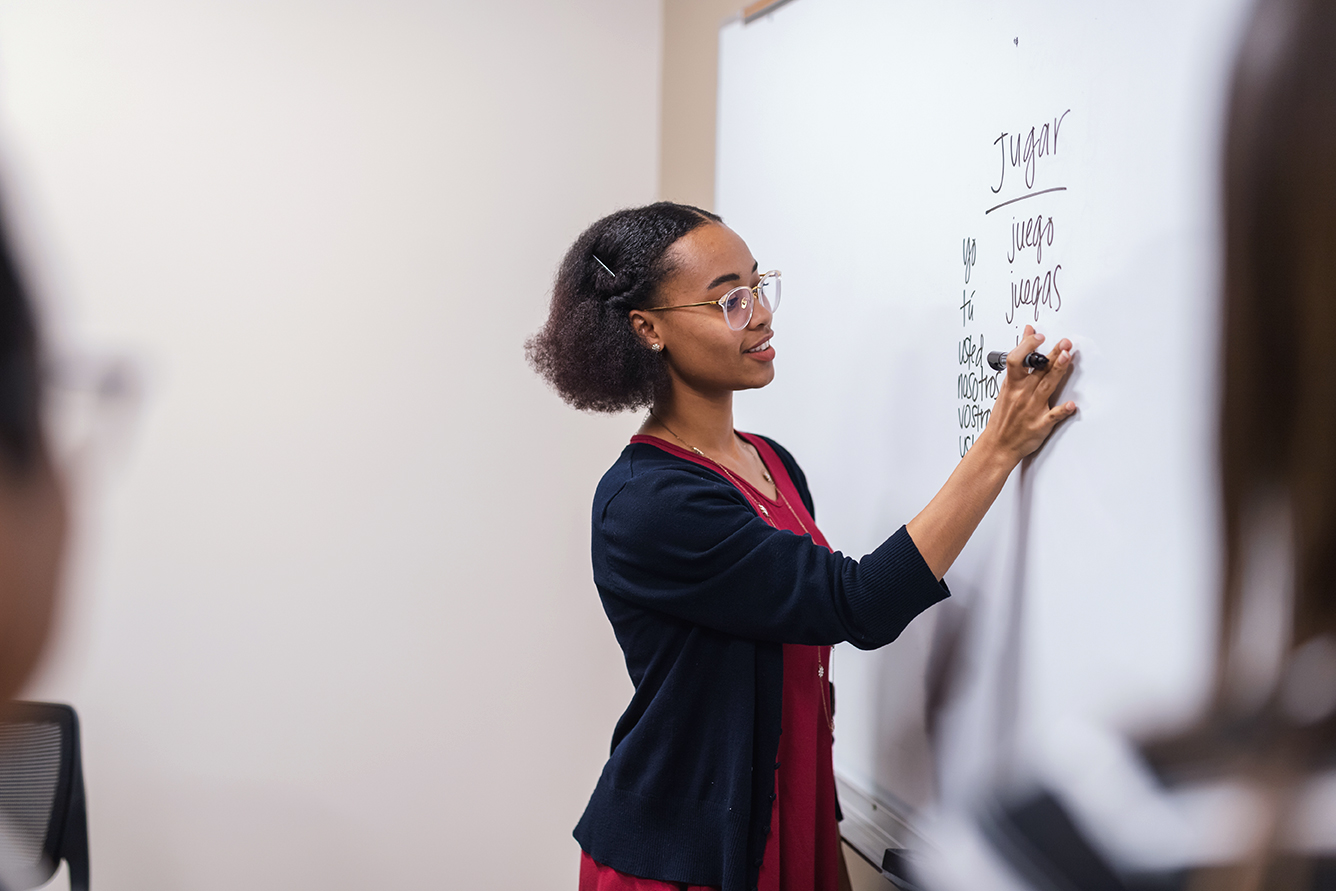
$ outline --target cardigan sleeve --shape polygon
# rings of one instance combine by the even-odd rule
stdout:
[[[595,503],[593,549],[595,579],[603,593],[736,637],[788,643],[827,644],[848,641],[861,648],[871,649],[893,641],[918,613],[949,595],[947,587],[936,579],[903,526],[863,560],[854,560],[815,543],[810,537],[775,529],[757,516],[742,494],[719,475],[689,462],[655,462],[644,470],[626,473],[614,490]]]

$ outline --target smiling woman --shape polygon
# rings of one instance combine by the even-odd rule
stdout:
[[[1030,328],[1012,356],[988,426],[931,503],[872,553],[857,561],[832,550],[815,524],[813,500],[798,462],[777,442],[733,429],[733,393],[766,386],[774,377],[773,318],[779,303],[779,272],[762,273],[746,243],[714,214],[684,205],[662,203],[612,214],[587,229],[569,250],[558,275],[547,324],[527,345],[529,360],[574,407],[604,411],[650,408],[642,427],[598,485],[592,515],[593,576],[636,689],[614,732],[609,759],[574,835],[583,849],[580,889],[662,891],[672,887],[828,891],[848,885],[840,853],[831,754],[834,702],[829,676],[830,645],[843,641],[870,649],[892,642],[915,616],[949,594],[942,579],[1019,460],[1037,448],[1075,404],[1048,405],[1071,366],[1070,341],[1058,341],[1046,370],[1028,372],[1019,362],[1044,340]]]

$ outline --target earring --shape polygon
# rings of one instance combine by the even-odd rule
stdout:
[[[662,349],[662,345],[658,343],[653,343],[650,348],[654,351],[659,353]]]

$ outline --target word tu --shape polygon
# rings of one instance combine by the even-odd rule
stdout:
[[[965,325],[974,318],[974,311],[973,298],[976,292],[972,291],[967,292],[962,289],[962,301],[960,307],[962,314],[962,325]]]

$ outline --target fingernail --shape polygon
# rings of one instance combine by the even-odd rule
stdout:
[[[1064,365],[1068,363],[1071,357],[1068,351],[1064,350],[1059,356],[1057,361],[1059,365]]]

